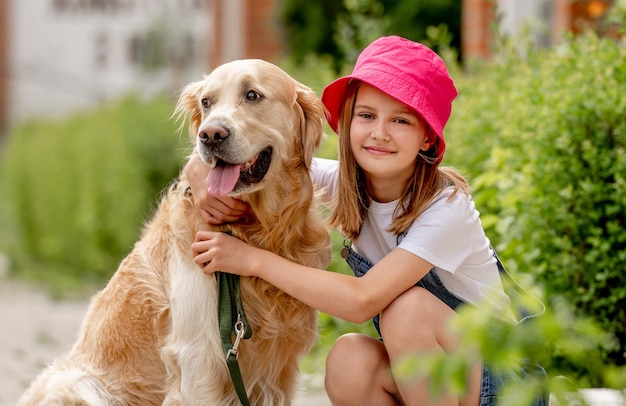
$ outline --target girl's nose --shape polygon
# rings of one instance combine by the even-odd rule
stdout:
[[[380,119],[376,124],[372,130],[371,134],[371,138],[382,141],[386,141],[389,139],[389,135],[387,130],[387,126]]]

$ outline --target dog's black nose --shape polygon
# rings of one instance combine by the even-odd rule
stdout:
[[[198,136],[203,144],[217,143],[228,137],[230,133],[227,128],[220,125],[208,125],[201,127],[198,133]]]

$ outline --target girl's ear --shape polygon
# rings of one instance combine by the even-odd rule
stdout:
[[[421,151],[427,151],[433,147],[436,143],[437,137],[433,134],[432,130],[431,132],[428,128],[425,131],[426,135],[423,142],[421,147]]]
[[[438,145],[440,141],[439,138],[429,125],[425,124],[425,137],[420,149],[420,156],[435,159],[437,158]]]

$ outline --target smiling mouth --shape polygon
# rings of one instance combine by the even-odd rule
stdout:
[[[238,164],[229,163],[220,158],[217,158],[215,167],[211,170],[207,179],[208,192],[212,195],[217,196],[223,196],[232,193],[237,193],[248,189],[251,185],[256,184],[262,181],[268,170],[271,163],[273,149],[268,147],[246,162]]]
[[[372,153],[379,154],[391,154],[394,152],[393,151],[386,148],[382,148],[373,146],[368,146],[363,148],[365,149],[365,150]]]

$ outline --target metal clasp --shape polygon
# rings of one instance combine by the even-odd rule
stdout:
[[[349,257],[351,245],[351,241],[349,240],[344,239],[343,244],[343,246],[340,252],[341,256],[343,259],[347,259]]]
[[[228,352],[226,356],[227,361],[233,354],[238,360],[238,347],[242,338],[244,337],[246,329],[240,314],[238,314],[237,321],[234,326],[236,334],[235,341],[232,348]]]

